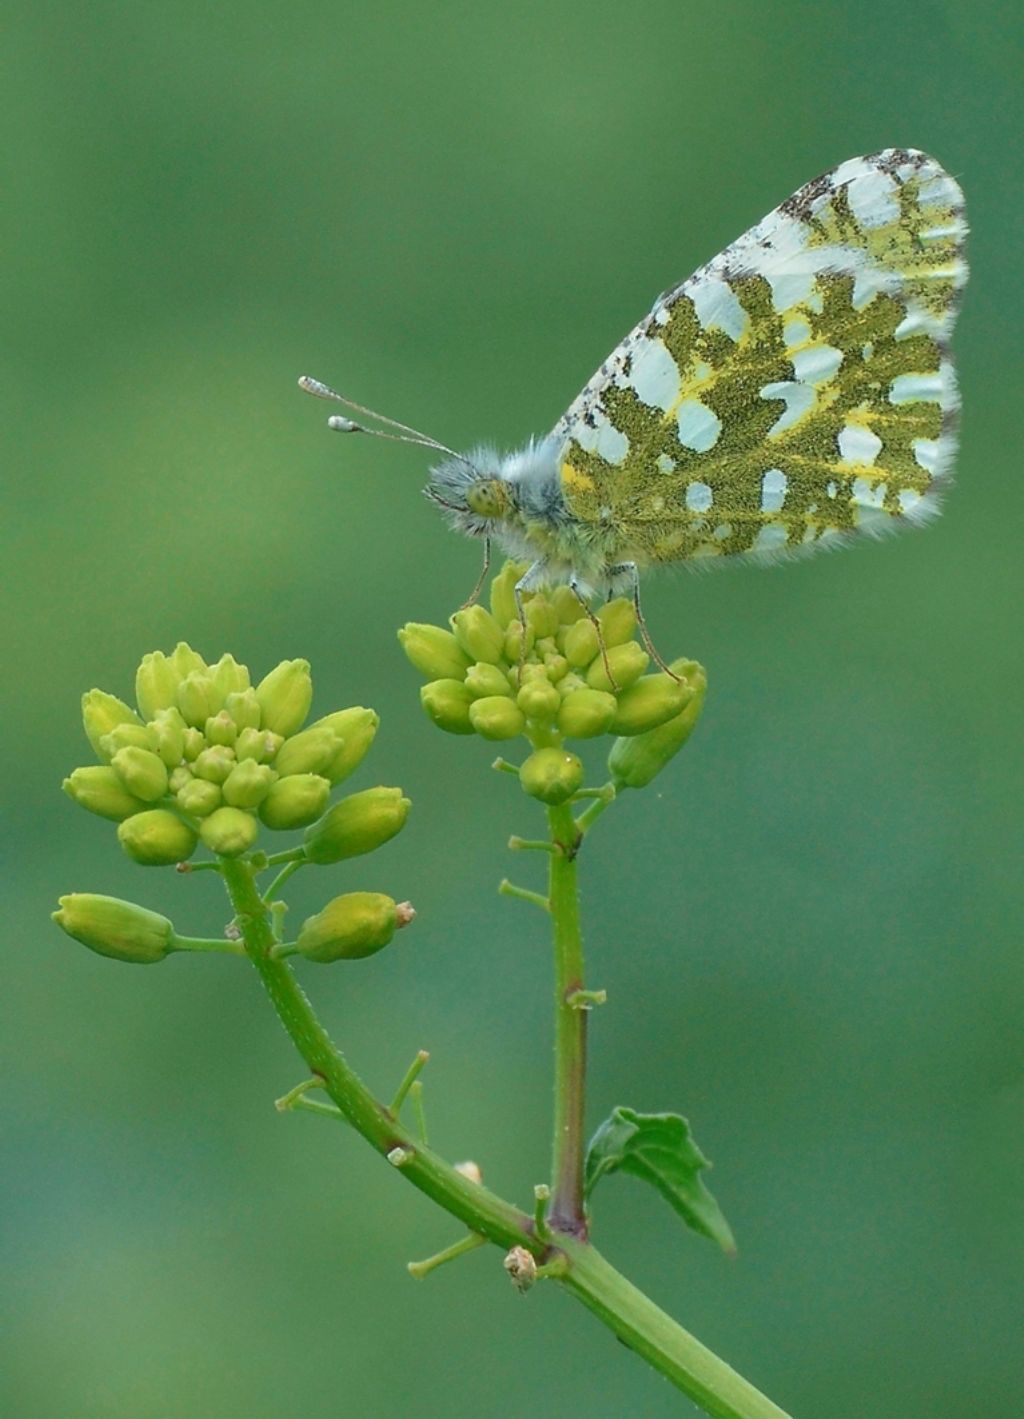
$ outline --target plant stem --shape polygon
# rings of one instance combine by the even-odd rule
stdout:
[[[368,1090],[330,1039],[287,964],[270,956],[274,941],[267,909],[261,901],[251,868],[241,860],[221,859],[222,870],[248,954],[285,1029],[299,1053],[347,1121],[384,1157],[394,1153],[400,1160],[398,1170],[421,1191],[465,1225],[503,1248],[523,1246],[545,1264],[557,1263],[557,1279],[619,1337],[715,1419],[784,1419],[788,1416],[656,1306],[585,1241],[563,1232],[554,1248],[535,1235],[532,1218],[461,1173],[415,1139]],[[563,904],[555,919],[563,931],[561,961],[581,960],[574,866],[572,858],[557,852],[551,860],[570,870],[559,873],[557,897]],[[570,810],[551,809],[555,841],[574,842]],[[293,1105],[321,1111],[324,1106],[302,1097]],[[585,1023],[587,1012],[568,1008],[566,1014]],[[582,1086],[582,1067],[574,1066]]]
[[[584,1107],[587,1013],[570,1004],[570,997],[583,988],[583,956],[580,926],[576,860],[578,834],[571,809],[567,804],[548,808],[551,839],[556,848],[550,859],[548,903],[553,925],[555,967],[555,1091],[552,1172],[552,1198],[547,1222],[554,1231],[585,1239],[586,1233],[583,1193]]]

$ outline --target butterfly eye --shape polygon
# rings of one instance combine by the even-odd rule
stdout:
[[[499,479],[488,479],[471,484],[466,493],[466,503],[469,510],[481,517],[488,518],[502,517],[508,506],[507,486]]]

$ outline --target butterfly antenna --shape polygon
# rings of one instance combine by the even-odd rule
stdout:
[[[336,432],[355,433],[360,432],[398,441],[427,447],[464,461],[463,456],[440,442],[398,421],[378,413],[342,395],[321,381],[305,375],[299,378],[298,383],[302,390],[316,397],[335,401],[359,413],[401,432],[391,433],[383,429],[368,428],[344,416],[332,416],[328,421],[328,426]]]

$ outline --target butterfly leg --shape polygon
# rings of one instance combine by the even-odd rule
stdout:
[[[641,606],[639,576],[637,565],[631,562],[619,564],[608,568],[606,574],[610,581],[622,576],[627,579],[641,637],[645,648],[660,669],[678,683],[680,679],[670,668],[659,654],[650,636]]]
[[[477,581],[469,596],[459,609],[464,610],[474,605],[478,599],[488,573],[491,559],[491,538],[484,538],[483,566]]]
[[[547,569],[545,564],[541,559],[529,566],[521,578],[516,583],[513,590],[518,620],[522,628],[518,669],[518,677],[521,684],[526,654],[526,624],[523,597],[525,593],[534,591],[544,579]]]
[[[569,588],[578,599],[587,617],[595,628],[597,634],[599,647],[605,671],[613,693],[618,691],[620,687],[616,681],[610,665],[601,623],[593,611],[586,596],[584,594],[577,578],[574,574],[569,581]]]

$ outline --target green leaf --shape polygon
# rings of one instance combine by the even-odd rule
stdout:
[[[701,1179],[700,1172],[711,1165],[693,1140],[687,1120],[676,1113],[643,1114],[619,1105],[598,1129],[590,1143],[586,1160],[585,1195],[589,1197],[600,1178],[616,1171],[628,1173],[652,1184],[692,1229],[715,1241],[729,1254],[736,1252],[733,1234],[716,1201]]]

